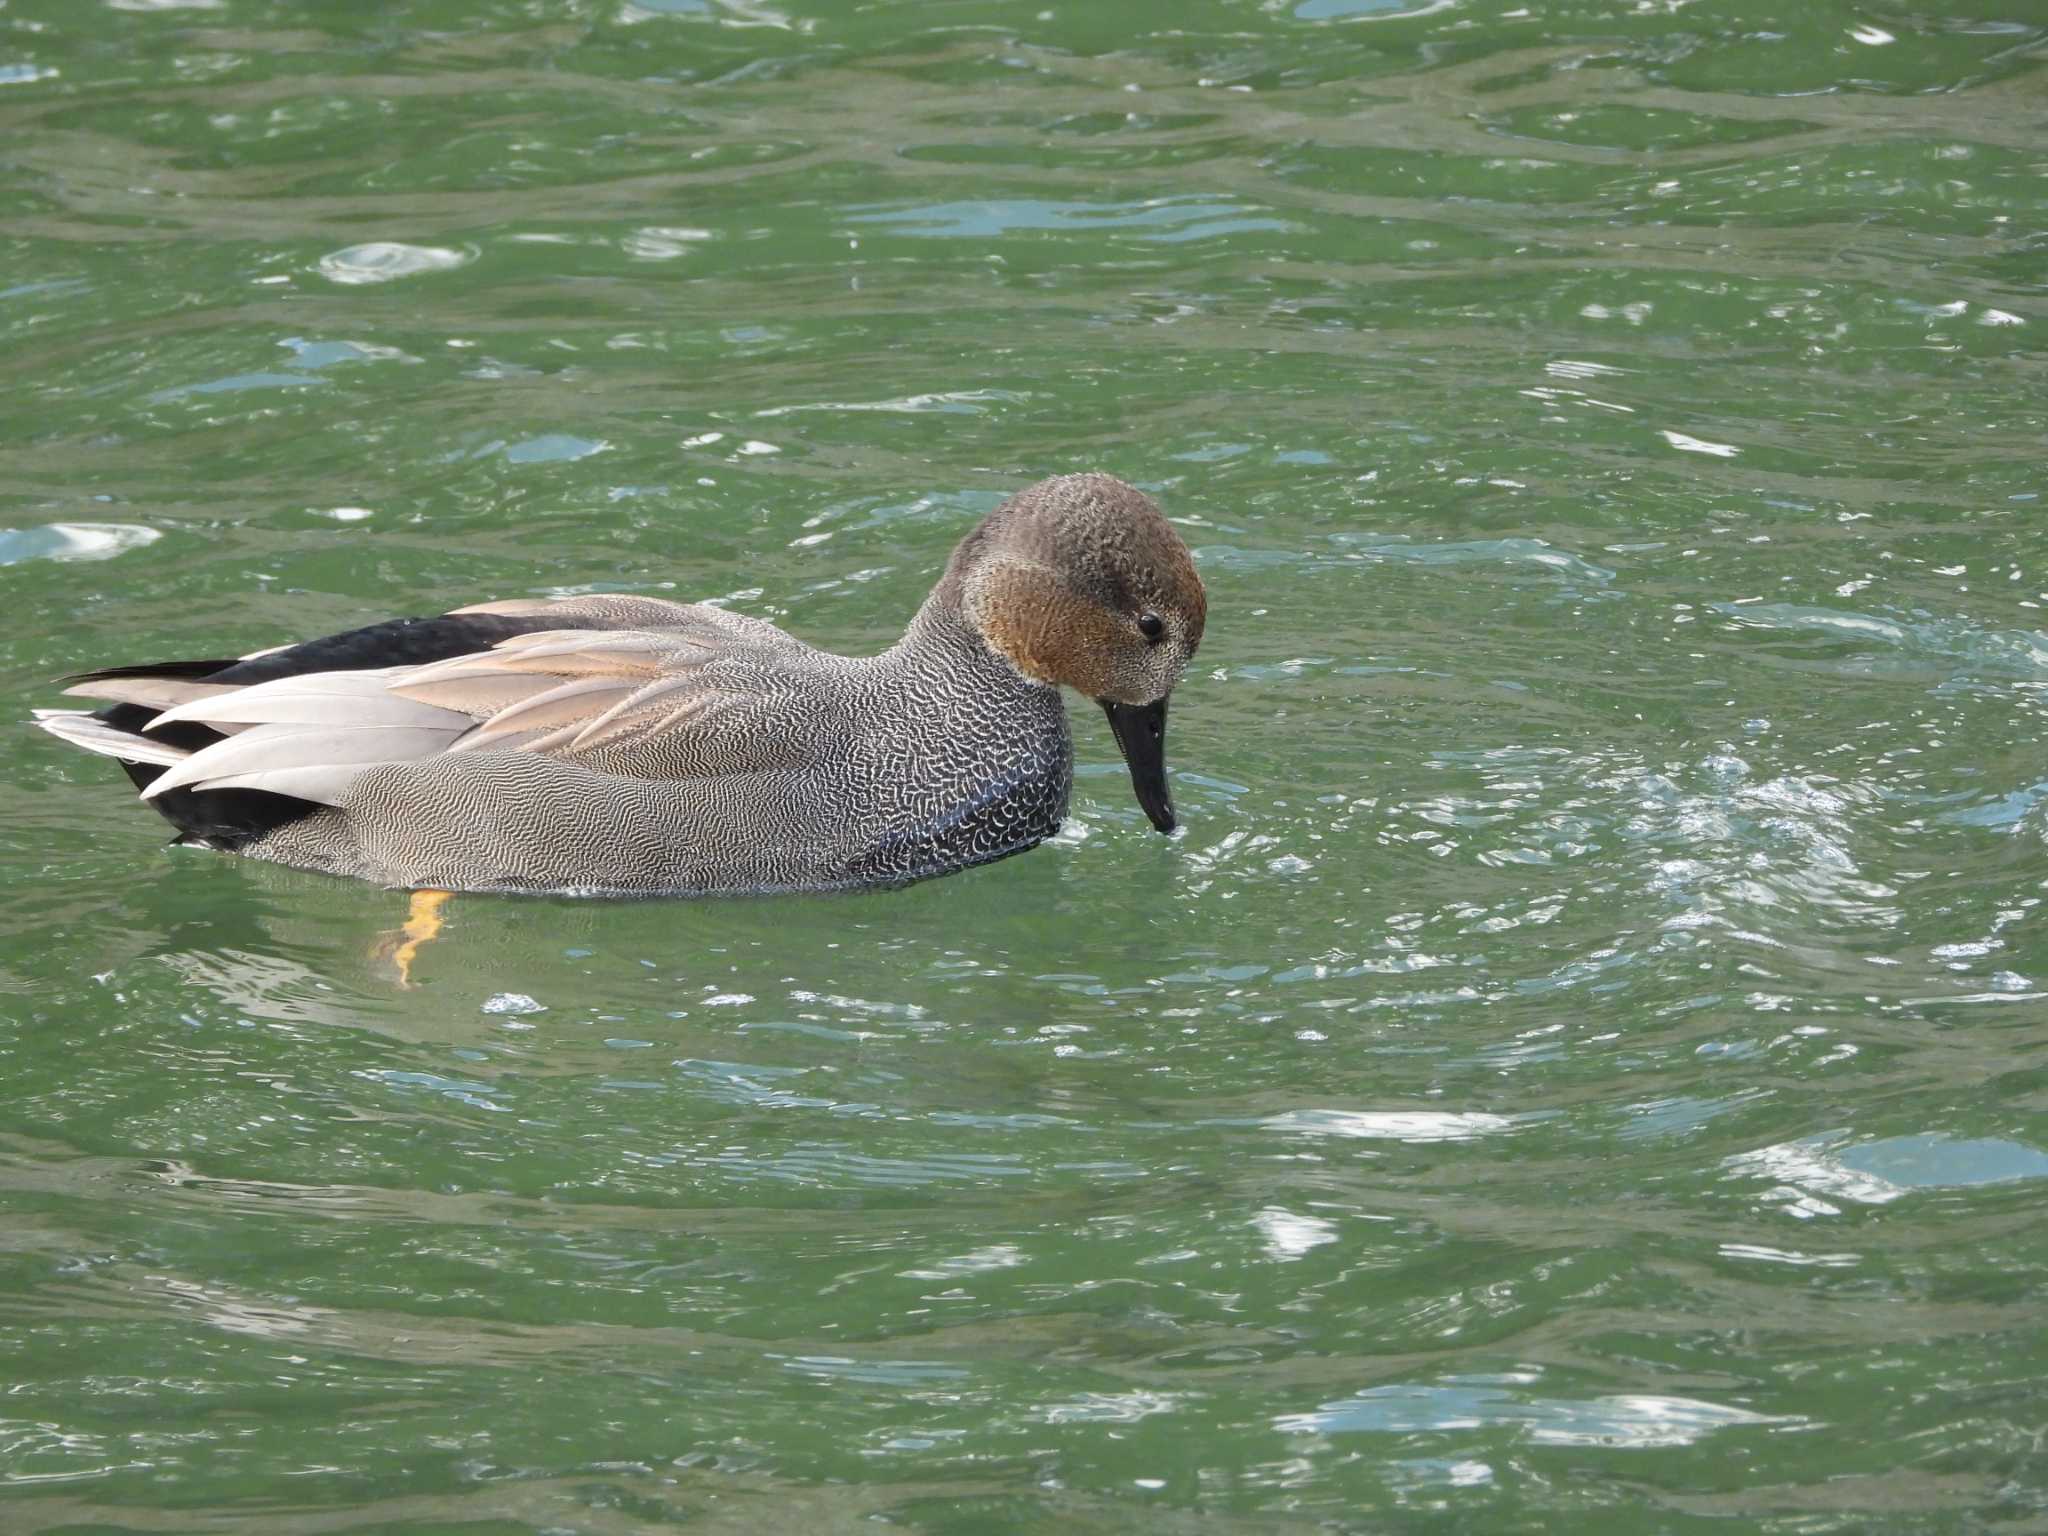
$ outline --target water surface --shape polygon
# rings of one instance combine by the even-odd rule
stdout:
[[[2032,0],[1948,6],[1199,0],[1114,6],[498,0],[283,7],[242,0],[9,0],[0,23],[0,685],[17,720],[67,671],[124,660],[218,654],[491,597],[622,588],[712,598],[850,650],[891,641],[961,535],[1008,491],[1050,472],[1109,469],[1155,492],[1196,550],[1211,594],[1209,638],[1175,706],[1177,838],[1150,832],[1094,710],[1075,712],[1082,765],[1069,829],[1031,856],[898,893],[716,905],[460,899],[404,992],[374,955],[401,897],[177,850],[106,765],[19,727],[0,735],[0,1525],[17,1532],[1200,1531],[2037,1529],[2048,1516],[2043,1394],[2048,1182],[2048,543],[2046,24]]]

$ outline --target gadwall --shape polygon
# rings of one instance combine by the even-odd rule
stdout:
[[[881,655],[857,659],[812,648],[767,622],[704,605],[622,594],[488,603],[432,618],[395,620],[238,659],[115,667],[74,678],[68,693],[113,702],[98,711],[38,711],[39,725],[74,745],[115,758],[184,842],[411,889],[633,894],[798,891],[902,883],[1000,859],[1032,847],[1059,829],[1069,798],[1073,760],[1060,684],[1105,708],[1143,810],[1162,833],[1175,827],[1163,756],[1167,701],[1203,634],[1206,593],[1185,544],[1148,496],[1107,474],[1049,478],[1009,498],[963,540],[901,640]]]

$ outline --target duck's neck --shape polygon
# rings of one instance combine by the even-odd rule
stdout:
[[[917,656],[945,655],[955,668],[1007,685],[1042,692],[1057,692],[1053,686],[1028,678],[994,649],[961,609],[955,584],[943,583],[933,591],[914,616],[901,639],[889,654]]]

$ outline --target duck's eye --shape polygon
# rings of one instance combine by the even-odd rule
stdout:
[[[1137,625],[1141,634],[1150,642],[1155,642],[1162,638],[1165,632],[1165,623],[1157,613],[1147,612],[1138,616]]]

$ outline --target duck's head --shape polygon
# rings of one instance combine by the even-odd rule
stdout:
[[[1206,617],[1206,594],[1187,547],[1150,497],[1112,476],[1090,473],[1046,479],[1006,500],[956,551],[946,577],[964,616],[988,645],[1028,679],[1075,689],[1103,705],[1128,766],[1139,802],[1156,828],[1167,833],[1176,825],[1165,776],[1164,741],[1168,697],[1200,642]]]

